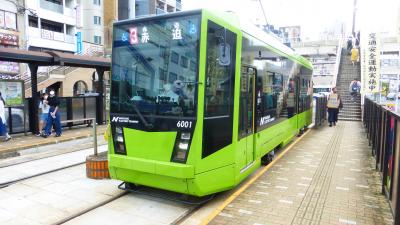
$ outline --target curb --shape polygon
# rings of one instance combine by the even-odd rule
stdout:
[[[64,142],[81,139],[93,137],[93,135],[91,134],[85,134],[85,135],[69,137],[63,137],[59,138],[51,137],[55,139],[53,140],[52,140],[48,138],[43,140],[42,142],[33,144],[28,144],[17,146],[13,146],[4,150],[0,149],[0,159],[3,158],[3,155],[9,156],[16,155],[13,153],[17,153],[18,151],[27,149],[32,148],[36,148],[48,145],[61,143]],[[101,131],[97,136],[102,135],[106,131]]]

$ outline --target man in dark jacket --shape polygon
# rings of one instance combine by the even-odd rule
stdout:
[[[51,130],[53,123],[55,124],[56,136],[57,137],[61,136],[62,131],[61,128],[61,120],[59,110],[59,106],[60,102],[58,98],[55,94],[55,90],[51,90],[50,92],[50,96],[48,99],[48,104],[50,107],[46,124],[45,130],[42,136],[46,138],[51,135]]]

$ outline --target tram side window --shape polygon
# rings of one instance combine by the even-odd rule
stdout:
[[[299,112],[303,112],[308,110],[311,108],[312,94],[312,89],[310,79],[311,81],[312,72],[311,70],[303,66],[300,69],[300,76],[303,77],[301,84],[300,95],[300,100],[302,104],[302,110]]]
[[[202,157],[205,157],[232,143],[233,113],[234,89],[235,66],[236,48],[236,34],[221,26],[213,22],[208,21],[206,73],[206,84],[204,100],[205,104],[204,107],[203,148]]]

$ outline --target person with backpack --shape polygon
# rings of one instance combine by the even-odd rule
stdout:
[[[339,110],[340,109],[343,107],[340,96],[337,92],[336,87],[334,87],[333,86],[332,91],[328,97],[327,105],[328,111],[328,117],[329,127],[332,127],[332,123],[335,127],[338,120],[338,116]]]
[[[360,90],[360,85],[359,81],[355,78],[351,81],[349,88],[349,91],[351,95],[351,101],[355,101],[355,97],[359,94]]]

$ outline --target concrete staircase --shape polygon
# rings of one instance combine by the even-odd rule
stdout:
[[[343,109],[339,111],[338,119],[340,120],[357,121],[361,121],[361,98],[359,94],[354,101],[351,101],[351,96],[349,90],[350,82],[355,78],[360,81],[360,65],[358,62],[354,67],[352,64],[350,59],[350,55],[348,55],[346,49],[342,49],[340,65],[339,72],[337,80],[337,90],[341,97],[343,104]]]

